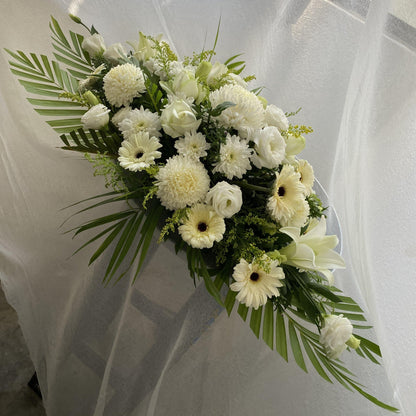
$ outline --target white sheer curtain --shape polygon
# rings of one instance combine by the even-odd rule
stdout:
[[[37,371],[48,416],[111,415],[141,416],[160,415],[384,415],[389,414],[357,395],[325,382],[311,370],[307,376],[292,361],[288,364],[255,337],[236,313],[228,318],[201,287],[194,288],[183,259],[175,256],[170,246],[155,246],[143,273],[133,286],[127,277],[113,288],[101,286],[103,264],[88,268],[88,252],[67,258],[87,237],[72,240],[58,228],[71,212],[60,208],[103,191],[102,179],[92,177],[91,167],[81,156],[59,150],[60,140],[25,100],[26,94],[8,69],[6,52],[1,52],[0,134],[1,180],[1,281],[10,303],[15,307]],[[372,394],[401,408],[403,415],[415,415],[416,361],[413,354],[416,331],[415,280],[416,258],[414,206],[415,185],[416,83],[416,56],[413,48],[392,35],[402,28],[408,40],[414,30],[389,17],[390,1],[373,1],[365,14],[365,1],[198,1],[160,0],[148,1],[46,0],[29,4],[22,0],[3,0],[0,5],[0,46],[51,55],[48,26],[51,13],[66,29],[81,30],[65,16],[70,11],[97,28],[109,44],[138,38],[138,30],[151,34],[164,33],[182,56],[212,44],[220,16],[222,20],[217,55],[219,61],[243,51],[248,73],[257,74],[256,86],[266,85],[263,96],[288,112],[303,106],[296,120],[315,127],[302,156],[310,161],[339,213],[348,270],[336,273],[336,284],[360,301],[375,328],[373,333],[384,353],[384,369],[347,354],[342,357]],[[88,215],[71,220],[66,229],[88,219]]]

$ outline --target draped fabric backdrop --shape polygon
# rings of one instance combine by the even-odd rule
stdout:
[[[385,415],[390,414],[338,385],[325,382],[312,369],[305,375],[290,358],[289,364],[256,337],[236,313],[229,319],[199,285],[195,290],[182,257],[176,257],[171,246],[154,245],[142,275],[133,286],[128,276],[113,288],[101,286],[104,263],[86,267],[92,250],[69,257],[89,236],[72,239],[62,232],[91,217],[82,215],[57,228],[74,210],[60,210],[69,204],[105,191],[103,179],[92,175],[92,166],[79,155],[59,150],[60,140],[25,99],[26,93],[9,71],[6,52],[1,51],[0,75],[1,233],[0,237],[1,281],[11,305],[16,309],[38,375],[48,416],[259,415]],[[372,1],[367,12],[365,1],[281,0],[210,1],[172,0],[45,0],[41,1],[3,0],[0,4],[0,47],[52,55],[47,24],[52,14],[65,29],[83,31],[66,16],[70,11],[98,29],[108,44],[137,39],[139,30],[148,34],[164,33],[181,57],[212,45],[220,16],[221,26],[216,58],[221,61],[243,51],[248,73],[257,74],[252,86],[267,86],[262,95],[286,111],[303,110],[294,120],[315,127],[301,156],[309,160],[340,218],[347,270],[335,273],[336,283],[360,302],[374,328],[372,335],[380,343],[384,358],[382,368],[349,353],[342,357],[374,395],[401,408],[403,415],[415,415],[416,360],[413,355],[416,335],[415,272],[416,268],[415,217],[416,55],[411,43],[414,30],[389,17],[390,1]],[[100,210],[101,215],[117,207]],[[404,27],[401,38],[394,36]]]

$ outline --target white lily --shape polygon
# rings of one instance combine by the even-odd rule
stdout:
[[[297,267],[301,269],[317,271],[323,274],[331,285],[333,285],[333,275],[330,269],[336,269],[345,268],[345,263],[342,257],[332,249],[338,244],[338,238],[334,235],[326,235],[326,220],[323,216],[319,222],[317,219],[312,219],[305,233],[301,236],[301,230],[297,227],[283,227],[279,230],[291,237],[293,241],[287,246],[280,250],[280,253],[286,256],[285,264]]]

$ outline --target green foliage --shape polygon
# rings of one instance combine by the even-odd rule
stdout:
[[[287,131],[286,130],[286,134],[290,134],[296,137],[299,137],[304,134],[308,134],[313,132],[313,131],[312,127],[310,127],[303,125],[289,125],[289,127]]]
[[[321,218],[327,208],[328,207],[323,207],[322,202],[319,197],[315,194],[313,194],[313,193],[306,197],[306,200],[309,206],[310,212],[310,216],[313,218]]]
[[[189,212],[189,208],[185,208],[181,209],[175,210],[171,217],[166,218],[165,225],[162,227],[158,242],[160,243],[161,242],[166,240],[169,234],[175,232],[176,228],[187,218]]]

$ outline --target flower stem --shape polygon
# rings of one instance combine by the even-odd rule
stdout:
[[[249,189],[260,192],[269,193],[270,193],[270,189],[265,187],[249,184],[248,182],[244,181],[235,181],[234,184],[239,185],[239,186],[244,188]]]

